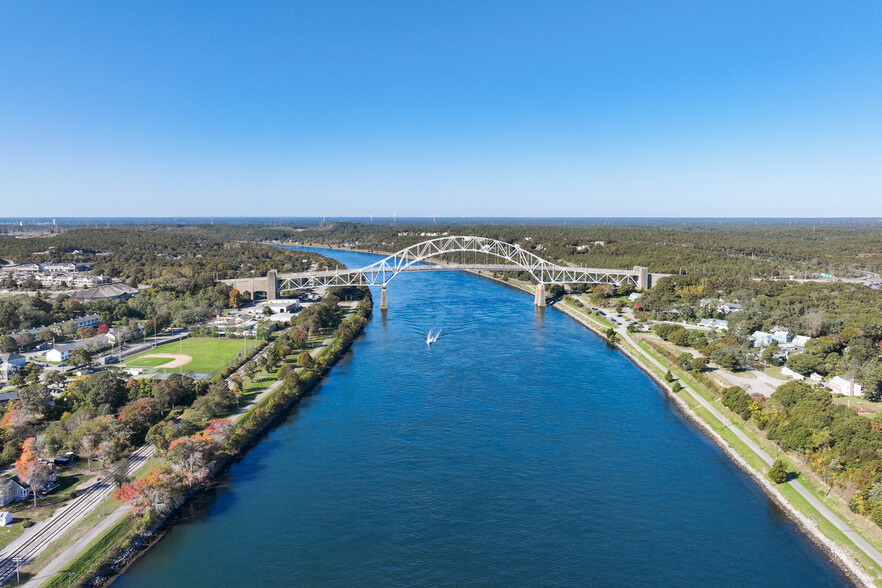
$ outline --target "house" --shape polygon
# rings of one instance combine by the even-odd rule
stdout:
[[[782,375],[786,376],[798,381],[804,380],[806,377],[798,373],[787,367],[783,367],[781,370]]]
[[[30,490],[28,486],[19,482],[17,476],[0,481],[0,506],[5,506],[13,502],[20,501],[28,498],[30,494]]]
[[[828,385],[834,393],[841,394],[847,396],[862,396],[862,386],[852,380],[844,378],[840,376],[836,376],[828,382]]]
[[[720,319],[701,319],[698,324],[703,327],[711,328],[717,330],[728,330],[728,321]]]
[[[7,511],[2,511],[0,514],[0,526],[6,526],[13,523],[13,519],[12,514]]]
[[[803,348],[806,346],[807,342],[811,340],[811,337],[806,336],[802,335],[799,335],[794,337],[792,341],[795,346]]]
[[[14,352],[10,353],[4,353],[0,354],[0,363],[7,364],[21,368],[25,366],[27,361],[26,357],[17,353]]]
[[[752,346],[757,347],[764,347],[769,345],[774,338],[772,334],[766,332],[760,331],[756,331],[750,335],[750,339]]]
[[[21,368],[25,366],[26,362],[26,358],[18,353],[5,353],[0,355],[0,382],[8,382],[8,380],[18,374]]]
[[[787,343],[791,341],[791,333],[787,330],[781,327],[774,327],[772,331],[772,338],[780,343]]]
[[[633,292],[635,293],[631,293],[628,297],[631,302],[635,301],[643,296],[643,293],[637,292]]]
[[[56,363],[65,361],[69,359],[72,351],[77,348],[75,344],[70,343],[58,345],[46,352],[46,360],[50,362],[56,362]]]
[[[809,376],[811,380],[815,382],[820,383],[823,381],[823,376],[815,372],[814,372]]]
[[[79,291],[72,297],[83,304],[101,300],[126,300],[138,293],[138,289],[134,288],[122,283],[115,283],[111,284],[107,284],[84,290]]]

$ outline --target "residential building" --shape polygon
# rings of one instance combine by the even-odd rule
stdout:
[[[17,476],[0,481],[0,507],[5,506],[13,502],[24,500],[28,498],[30,494],[30,490],[28,486],[19,482]]]
[[[58,345],[46,352],[46,360],[52,362],[56,362],[56,363],[65,361],[69,359],[72,351],[76,348],[76,344],[70,343],[68,344],[64,344]]]
[[[756,331],[750,335],[750,339],[752,346],[757,347],[764,347],[769,345],[774,338],[772,334],[766,332],[760,331]]]
[[[97,326],[100,322],[100,316],[97,314],[91,314],[83,317],[77,318],[72,319],[78,328],[86,327],[91,326]]]
[[[698,322],[699,326],[711,328],[717,330],[728,330],[729,324],[727,320],[717,319],[702,319]]]
[[[834,393],[836,393],[848,396],[862,396],[862,386],[854,381],[853,379],[847,379],[840,376],[836,376],[828,381],[828,385]]]
[[[802,335],[798,335],[793,338],[792,342],[795,346],[803,348],[806,346],[807,342],[811,340],[811,337],[806,336]]]
[[[792,379],[800,381],[805,379],[805,376],[798,373],[787,367],[783,367],[781,370],[782,375],[792,378]]]
[[[787,330],[783,328],[779,327],[774,327],[772,331],[772,338],[780,343],[789,343],[791,340],[791,333]]]

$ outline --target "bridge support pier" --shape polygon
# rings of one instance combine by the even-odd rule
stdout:
[[[535,306],[540,307],[546,307],[545,292],[545,287],[543,283],[537,283],[535,291],[535,298],[534,302]]]
[[[385,285],[381,287],[381,294],[380,309],[381,311],[388,310],[387,295],[387,290]]]

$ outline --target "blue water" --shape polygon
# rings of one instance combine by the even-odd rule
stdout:
[[[229,471],[223,483],[192,507],[178,525],[115,583],[117,587],[166,586],[412,586],[510,585],[841,586],[850,583],[722,452],[677,413],[658,387],[631,363],[577,323],[553,310],[534,309],[531,296],[480,278],[458,273],[436,272],[398,275],[389,285],[389,311],[384,318],[379,311],[353,349],[283,423]],[[372,255],[322,251],[353,267],[375,261]],[[429,328],[443,331],[431,348],[424,343]]]

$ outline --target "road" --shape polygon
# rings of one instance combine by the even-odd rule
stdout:
[[[34,525],[0,552],[0,584],[15,576],[16,567],[23,567],[40,555],[46,548],[80,523],[83,518],[105,500],[114,490],[113,486],[100,479],[92,485],[84,490],[66,506],[59,509],[49,518]],[[126,474],[132,476],[154,452],[154,447],[146,443],[126,459]]]

